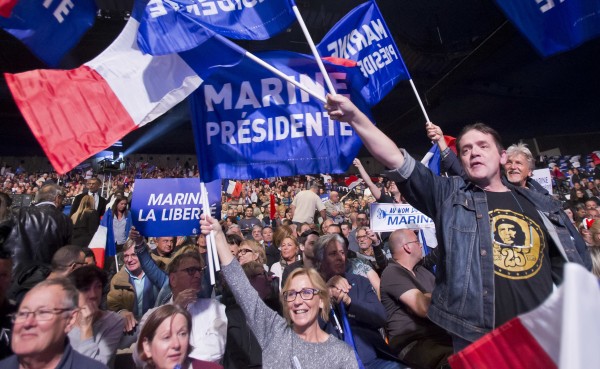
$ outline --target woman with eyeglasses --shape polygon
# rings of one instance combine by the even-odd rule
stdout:
[[[263,350],[263,368],[325,368],[329,369],[342,368],[359,368],[353,351],[348,345],[323,331],[318,325],[318,316],[327,321],[329,316],[330,302],[327,286],[317,272],[311,269],[298,269],[291,273],[283,288],[281,296],[284,318],[266,306],[248,280],[238,262],[234,260],[218,221],[202,214],[201,227],[204,234],[215,232],[216,245],[221,264],[223,274],[236,300],[243,310],[247,321]]]
[[[115,355],[121,338],[125,323],[125,319],[115,312],[101,310],[102,294],[107,282],[106,272],[95,266],[87,265],[74,270],[68,277],[75,286],[79,292],[79,310],[76,324],[68,334],[69,339],[73,349],[81,354],[106,364],[109,368],[113,368]]]
[[[237,259],[241,265],[254,261],[258,262],[264,265],[266,259],[265,252],[262,246],[257,242],[253,240],[245,240],[239,244],[239,248],[237,254]],[[267,270],[266,265],[264,270]]]

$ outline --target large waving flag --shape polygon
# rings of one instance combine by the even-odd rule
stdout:
[[[151,0],[146,7],[138,41],[142,51],[155,55],[160,55],[188,50],[200,44],[214,32],[235,39],[263,40],[271,37],[289,27],[296,19],[292,7],[292,0],[267,0],[223,1],[211,0],[207,1],[187,0]]]
[[[355,8],[339,21],[323,38],[317,46],[320,55],[343,58],[356,61],[363,75],[369,79],[369,84],[364,87],[363,96],[368,99],[371,106],[379,102],[385,95],[391,91],[397,82],[403,80],[409,80],[410,76],[391,34],[375,2],[369,1]]]
[[[192,112],[201,178],[206,181],[222,178],[249,179],[317,173],[343,173],[355,157],[362,143],[349,125],[330,119],[322,103],[251,61],[246,60],[233,68],[224,69],[212,75],[192,96]],[[312,56],[282,51],[259,53],[261,58],[284,73],[305,84],[318,93],[324,95],[323,78]],[[369,108],[360,95],[360,91],[367,81],[355,67],[347,67],[326,63],[328,70],[339,93],[349,95],[361,110],[368,113]]]
[[[182,53],[159,56],[144,55],[137,46],[138,20],[145,6],[145,2],[139,1],[135,6],[133,13],[119,37],[98,57],[73,70],[37,70],[16,74],[5,74],[8,85],[21,112],[57,172],[65,173],[90,156],[108,147],[128,133],[156,119],[184,99],[199,86],[204,78],[221,66],[235,65],[243,58],[244,51],[233,44],[225,45],[220,36],[211,37],[199,47]]]
[[[575,48],[587,41],[600,35],[600,0],[539,0],[533,1],[511,0],[495,0],[507,16],[532,44],[542,56],[548,56]]]
[[[56,66],[67,52],[78,43],[83,34],[94,24],[96,13],[95,0],[80,0],[73,2],[69,0],[22,0],[18,1],[6,0],[0,0],[0,27],[21,41],[40,59],[50,66]]]
[[[448,358],[452,369],[584,369],[600,367],[600,351],[597,346],[600,341],[600,320],[597,316],[600,309],[600,286],[596,277],[579,264],[569,263],[565,265],[563,284],[538,308],[511,320],[483,337],[455,355]]]

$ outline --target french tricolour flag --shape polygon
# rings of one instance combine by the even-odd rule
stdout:
[[[539,307],[506,323],[450,358],[449,363],[453,369],[579,369],[600,368],[600,351],[598,347],[600,340],[600,320],[598,316],[600,309],[600,287],[597,278],[583,267],[577,264],[569,263],[565,267],[563,284]]]
[[[132,15],[122,32],[112,44],[96,58],[73,70],[37,70],[16,74],[5,74],[7,83],[22,114],[57,172],[65,173],[90,156],[108,147],[128,133],[156,119],[184,99],[200,85],[203,79],[219,66],[236,65],[243,57],[245,51],[231,43],[225,44],[220,36],[211,37],[198,47],[181,53],[158,56],[143,54],[137,44],[138,22],[146,5],[146,1],[136,1]]]

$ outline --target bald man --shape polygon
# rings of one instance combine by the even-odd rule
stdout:
[[[345,213],[344,209],[344,205],[340,201],[340,197],[338,191],[331,191],[330,194],[329,200],[325,202],[326,215],[328,219],[331,219],[334,223],[339,224],[343,222]]]
[[[387,329],[390,340],[390,348],[399,358],[410,366],[429,368],[440,368],[447,363],[447,359],[453,352],[452,339],[445,331],[430,321],[427,317],[427,312],[431,303],[431,293],[435,285],[435,277],[421,263],[423,253],[421,244],[414,231],[406,229],[393,231],[389,239],[389,245],[392,256],[387,268],[383,272],[381,278],[381,300],[386,310],[387,316]]]

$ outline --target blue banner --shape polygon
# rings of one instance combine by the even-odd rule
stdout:
[[[144,236],[154,237],[169,236],[182,236],[195,235],[200,232],[199,225],[200,216],[202,212],[200,182],[198,178],[178,178],[174,179],[136,179],[131,207],[133,224]],[[221,181],[214,181],[206,184],[212,216],[220,218],[221,210]]]
[[[322,57],[330,57],[343,58],[356,61],[363,75],[369,79],[369,84],[363,88],[369,91],[362,94],[370,97],[369,104],[372,106],[378,103],[385,95],[391,91],[398,81],[409,80],[410,76],[391,34],[377,6],[374,1],[369,1],[355,8],[337,23],[323,38],[317,46],[318,51]]]
[[[155,55],[160,55],[188,50],[199,45],[213,32],[231,38],[237,39],[260,40],[267,39],[281,32],[290,26],[296,19],[293,10],[291,0],[207,0],[203,1],[193,0],[150,0],[146,7],[143,18],[138,39],[138,43],[142,51]]]
[[[83,34],[94,24],[96,13],[95,0],[81,0],[77,1],[67,0],[20,0],[12,10],[9,18],[0,17],[0,27],[21,41],[40,59],[50,66],[57,66],[65,54],[78,43]]]
[[[362,143],[349,124],[331,120],[322,103],[250,60],[245,60],[235,67],[222,69],[209,77],[191,96],[192,116],[201,177],[208,181],[219,178],[242,179],[263,178],[320,173],[344,173],[361,147]],[[323,78],[313,57],[281,50],[256,54],[261,59],[304,84],[319,94],[325,95]],[[347,95],[364,112],[369,114],[369,107],[361,95],[361,91],[367,81],[356,67],[345,67],[325,62],[326,68],[338,93]]]
[[[595,37],[600,36],[600,0],[495,0],[507,16],[524,35],[541,55],[546,57],[558,53],[572,49]]]

